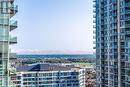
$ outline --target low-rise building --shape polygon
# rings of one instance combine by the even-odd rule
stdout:
[[[52,64],[35,64],[26,66],[18,67],[17,70],[17,76],[13,78],[12,76],[12,79],[16,85],[16,87],[85,87],[85,69],[80,68],[73,65],[68,65]]]

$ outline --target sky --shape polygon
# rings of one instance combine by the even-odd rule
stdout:
[[[93,51],[93,0],[16,0],[17,5],[18,3],[19,9],[19,10],[14,19],[16,19],[18,22],[18,27],[15,31],[11,32],[18,37],[18,43],[17,45],[13,45],[13,50],[21,51],[28,50],[37,50],[56,51],[60,52],[58,51],[74,52],[72,51],[79,52],[86,52],[88,53]]]

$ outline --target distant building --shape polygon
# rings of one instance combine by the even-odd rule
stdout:
[[[86,86],[84,87],[94,87],[96,80],[96,72],[94,68],[93,67],[89,67],[85,69],[85,84]]]
[[[64,65],[56,64],[58,65],[54,64],[32,64],[34,65],[25,66],[17,68],[17,77],[12,78],[13,82],[14,81],[16,85],[16,87],[85,87],[85,69],[79,68],[80,67],[76,67],[73,65]]]
[[[0,87],[8,87],[12,86],[13,83],[11,82],[10,77],[14,72],[11,68],[9,62],[10,59],[15,57],[15,54],[11,53],[10,48],[9,50],[9,45],[12,44],[18,43],[17,42],[17,37],[12,37],[10,36],[10,32],[16,28],[17,28],[17,21],[12,20],[12,17],[16,14],[18,10],[17,5],[14,4],[14,0],[0,0]]]

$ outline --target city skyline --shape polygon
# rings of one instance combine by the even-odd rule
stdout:
[[[49,50],[68,51],[83,51],[92,52],[93,50],[93,19],[92,21],[93,15],[93,10],[92,12],[93,7],[93,5],[92,7],[93,1],[91,0],[65,0],[47,0],[39,1],[23,0],[22,1],[18,0],[17,1],[16,3],[19,5],[19,13],[15,16],[18,16],[16,18],[18,21],[18,25],[19,27],[17,31],[12,33],[17,33],[18,37],[18,44],[15,46],[13,46],[13,49],[18,50],[24,49],[28,49],[35,50],[35,49],[42,50]]]
[[[17,0],[0,0],[0,36],[0,77],[0,87],[40,87],[79,87],[83,87],[94,86],[95,82],[95,71],[94,67],[95,67],[95,57],[96,56],[92,55],[93,51],[93,19],[92,3],[84,0],[54,0],[44,0],[40,1],[25,0],[21,1]],[[90,6],[86,6],[87,3]],[[15,46],[18,42],[19,44]]]
[[[12,48],[12,51],[18,54],[95,54],[95,52],[93,51],[77,51],[79,50],[74,51],[68,50],[70,51],[58,50],[46,50],[32,49],[34,50],[30,49],[21,49],[13,50]]]

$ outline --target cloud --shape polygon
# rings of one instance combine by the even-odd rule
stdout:
[[[19,54],[92,54],[95,52],[91,51],[66,51],[52,50],[44,50],[32,49],[34,50],[30,49],[20,49],[16,50],[12,50],[12,52],[15,52]]]

